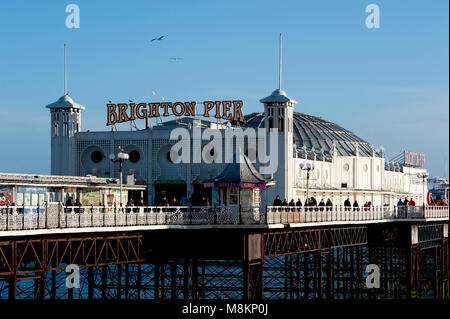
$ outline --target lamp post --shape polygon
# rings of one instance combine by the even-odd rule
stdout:
[[[309,199],[309,184],[310,172],[315,169],[315,164],[313,163],[307,162],[306,165],[302,162],[301,164],[300,162],[300,169],[306,171],[307,173],[307,190],[306,201],[310,200]]]
[[[123,166],[123,162],[124,162],[129,159],[129,154],[123,152],[125,151],[119,146],[119,152],[117,155],[117,160],[116,157],[114,154],[110,154],[109,159],[114,163],[118,162],[120,165],[120,206],[122,206],[122,184]]]
[[[426,180],[429,175],[427,172],[418,172],[417,175],[417,177],[422,179],[423,185],[423,208],[425,211],[425,184]]]

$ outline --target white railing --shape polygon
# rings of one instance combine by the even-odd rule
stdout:
[[[228,207],[222,206],[213,207],[195,206],[154,206],[122,207],[88,206],[81,206],[66,207],[57,203],[48,203],[45,207],[33,206],[0,206],[0,231],[16,230],[71,228],[108,227],[118,227],[148,225],[232,225],[312,223],[325,222],[369,221],[380,220],[403,219],[449,218],[449,206],[427,206],[424,210],[423,206],[407,207],[403,206],[397,207],[380,206],[364,207],[347,207],[335,206],[331,207],[319,206],[314,207],[276,206],[259,207],[255,206]]]
[[[382,206],[360,207],[324,206],[305,207],[287,206],[267,206],[267,224],[307,223],[316,222],[336,222],[359,221],[384,220],[399,219],[412,219],[435,218],[449,218],[449,206],[426,206],[424,214],[424,208],[420,206],[404,206],[396,207]]]

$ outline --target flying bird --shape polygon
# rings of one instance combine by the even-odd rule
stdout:
[[[173,58],[169,58],[174,61],[178,61],[182,60],[182,58],[172,57]]]
[[[166,36],[164,35],[159,37],[153,38],[150,42],[156,41],[154,40],[160,41]]]

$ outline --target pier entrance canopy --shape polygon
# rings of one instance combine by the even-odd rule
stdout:
[[[273,185],[275,181],[263,177],[254,167],[248,158],[248,157],[243,154],[237,155],[235,153],[234,162],[229,164],[224,170],[224,171],[214,178],[203,181],[204,187],[213,189],[217,195],[217,200],[213,200],[213,202],[218,202],[219,205],[238,206],[245,207],[256,206],[260,206],[260,190]]]

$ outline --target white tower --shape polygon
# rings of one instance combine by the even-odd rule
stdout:
[[[73,175],[74,169],[73,149],[74,147],[74,136],[81,130],[81,111],[84,107],[74,102],[67,92],[66,61],[66,44],[64,44],[64,95],[55,102],[46,106],[46,107],[50,109],[51,119],[51,175]]]
[[[278,130],[278,145],[272,146],[278,150],[278,168],[273,177],[276,181],[276,186],[267,189],[267,200],[270,205],[276,195],[280,196],[282,201],[285,197],[288,201],[294,197],[293,190],[295,175],[295,171],[293,155],[293,149],[294,145],[293,136],[293,111],[296,101],[286,96],[286,94],[281,88],[282,56],[282,37],[280,33],[279,80],[279,86],[277,90],[273,91],[271,95],[260,100],[264,105],[265,113],[265,127],[269,130]],[[275,151],[271,150],[272,154]]]

